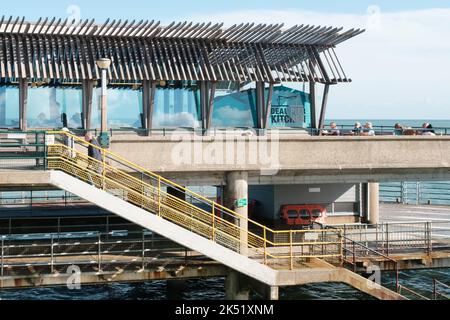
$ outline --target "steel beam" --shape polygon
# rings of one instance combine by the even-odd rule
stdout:
[[[265,114],[264,129],[268,129],[270,124],[271,113],[272,107],[273,89],[274,86],[273,83],[270,83],[269,85],[267,101],[265,112]]]
[[[22,79],[19,79],[19,129],[22,131],[27,131],[27,114],[28,92],[28,79],[24,78],[20,78]]]
[[[142,122],[143,129],[149,130],[149,134],[152,128],[152,124],[154,108],[156,89],[156,82],[144,80],[142,84],[143,106],[143,124]]]
[[[265,125],[265,112],[266,108],[265,97],[265,83],[261,81],[257,81],[256,83],[255,100],[256,104],[257,124],[257,128],[260,129],[264,129]]]
[[[330,85],[329,84],[325,84],[324,89],[323,97],[319,123],[319,128],[321,131],[324,127],[325,117],[327,104],[328,98],[329,89]]]
[[[311,128],[313,129],[317,129],[316,107],[316,96],[315,83],[314,81],[310,81],[309,84],[310,97],[311,115]]]
[[[96,84],[96,81],[88,80],[84,80],[82,84],[82,125],[83,129],[87,130],[91,129],[91,125],[92,113],[93,91]]]

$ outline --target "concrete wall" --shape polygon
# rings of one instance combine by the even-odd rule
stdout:
[[[339,209],[339,204],[348,203],[357,203],[356,208],[359,207],[360,196],[359,191],[361,186],[353,184],[316,184],[314,185],[285,185],[267,186],[263,185],[257,186],[253,185],[249,187],[249,199],[253,199],[259,201],[261,205],[258,212],[261,217],[267,219],[278,219],[278,214],[281,206],[287,204],[323,204],[328,206],[329,215],[333,215],[332,210],[332,203],[334,206],[336,215],[345,214],[350,216],[360,214],[358,209],[356,212]],[[342,207],[352,207],[350,204]]]
[[[260,204],[258,208],[258,213],[262,218],[267,219],[274,219],[275,216],[274,211],[274,186],[256,185],[252,185],[254,186],[249,186],[249,199],[253,200],[257,200]]]
[[[144,167],[187,185],[223,185],[226,172],[235,171],[249,171],[249,184],[337,183],[338,182],[349,183],[389,181],[432,180],[450,181],[450,136],[404,136],[398,137],[390,136],[368,137],[321,137],[297,136],[286,133],[267,138],[251,136],[212,136],[206,137],[176,134],[164,137],[141,137],[134,135],[113,135],[111,150]]]

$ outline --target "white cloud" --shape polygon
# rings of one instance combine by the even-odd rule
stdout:
[[[383,8],[369,7],[368,12],[360,15],[352,14],[334,14],[291,10],[287,11],[241,11],[214,15],[189,17],[190,20],[201,21],[223,21],[228,25],[245,22],[285,23],[286,27],[302,24],[341,26],[345,29],[356,28],[366,28],[366,32],[339,45],[336,50],[348,77],[352,78],[353,82],[349,84],[340,84],[331,88],[327,116],[331,118],[411,118],[450,118],[450,40],[450,9],[435,9],[399,12],[383,12]]]
[[[161,127],[191,127],[196,128],[200,127],[200,124],[193,114],[185,112],[179,112],[181,113],[170,114],[166,114],[156,113],[154,120],[154,127],[158,128]]]
[[[213,115],[213,121],[215,126],[220,127],[231,127],[235,126],[244,127],[253,127],[254,125],[251,110],[240,110],[237,108],[228,105],[215,109]]]

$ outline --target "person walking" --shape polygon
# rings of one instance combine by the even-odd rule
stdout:
[[[103,170],[102,166],[101,164],[103,160],[102,157],[101,147],[96,138],[89,132],[85,134],[85,141],[89,143],[88,148],[88,169],[89,169],[101,175]],[[95,185],[93,181],[92,176],[88,173],[89,180],[92,185]]]

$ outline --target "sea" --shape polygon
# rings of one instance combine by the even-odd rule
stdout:
[[[211,278],[209,279],[197,279],[187,280],[183,290],[178,291],[174,296],[168,295],[165,281],[156,281],[136,283],[113,283],[105,285],[96,285],[82,286],[80,290],[70,290],[66,287],[38,288],[15,290],[0,290],[0,300],[164,300],[171,299],[194,300],[225,300],[224,278]],[[280,300],[369,300],[373,298],[352,288],[348,285],[337,283],[322,283],[284,288],[280,288]],[[419,293],[428,298],[432,298],[433,286],[433,278],[450,286],[450,268],[437,269],[409,270],[400,272],[400,284]],[[374,126],[392,127],[397,122],[409,127],[421,127],[424,122],[430,123],[436,128],[450,128],[450,120],[423,120],[400,120],[396,119],[388,120],[366,119],[328,119],[327,124],[334,120],[338,125],[351,126],[356,122],[372,122]],[[439,189],[439,193],[444,196],[440,197],[441,202],[435,204],[450,205],[450,196],[446,197],[450,189],[450,182],[445,181],[437,182],[422,182],[422,190]],[[395,195],[397,188],[401,181],[394,185],[382,184],[380,193],[381,201],[388,202],[399,201]],[[395,289],[395,274],[388,272],[383,272],[381,276],[381,283],[390,288]],[[450,297],[450,289],[440,288],[440,292]],[[253,293],[250,300],[258,300],[262,298]],[[417,199],[410,202],[419,201],[426,201],[426,199]],[[430,194],[436,194],[433,190]],[[417,297],[408,296],[413,299]]]

